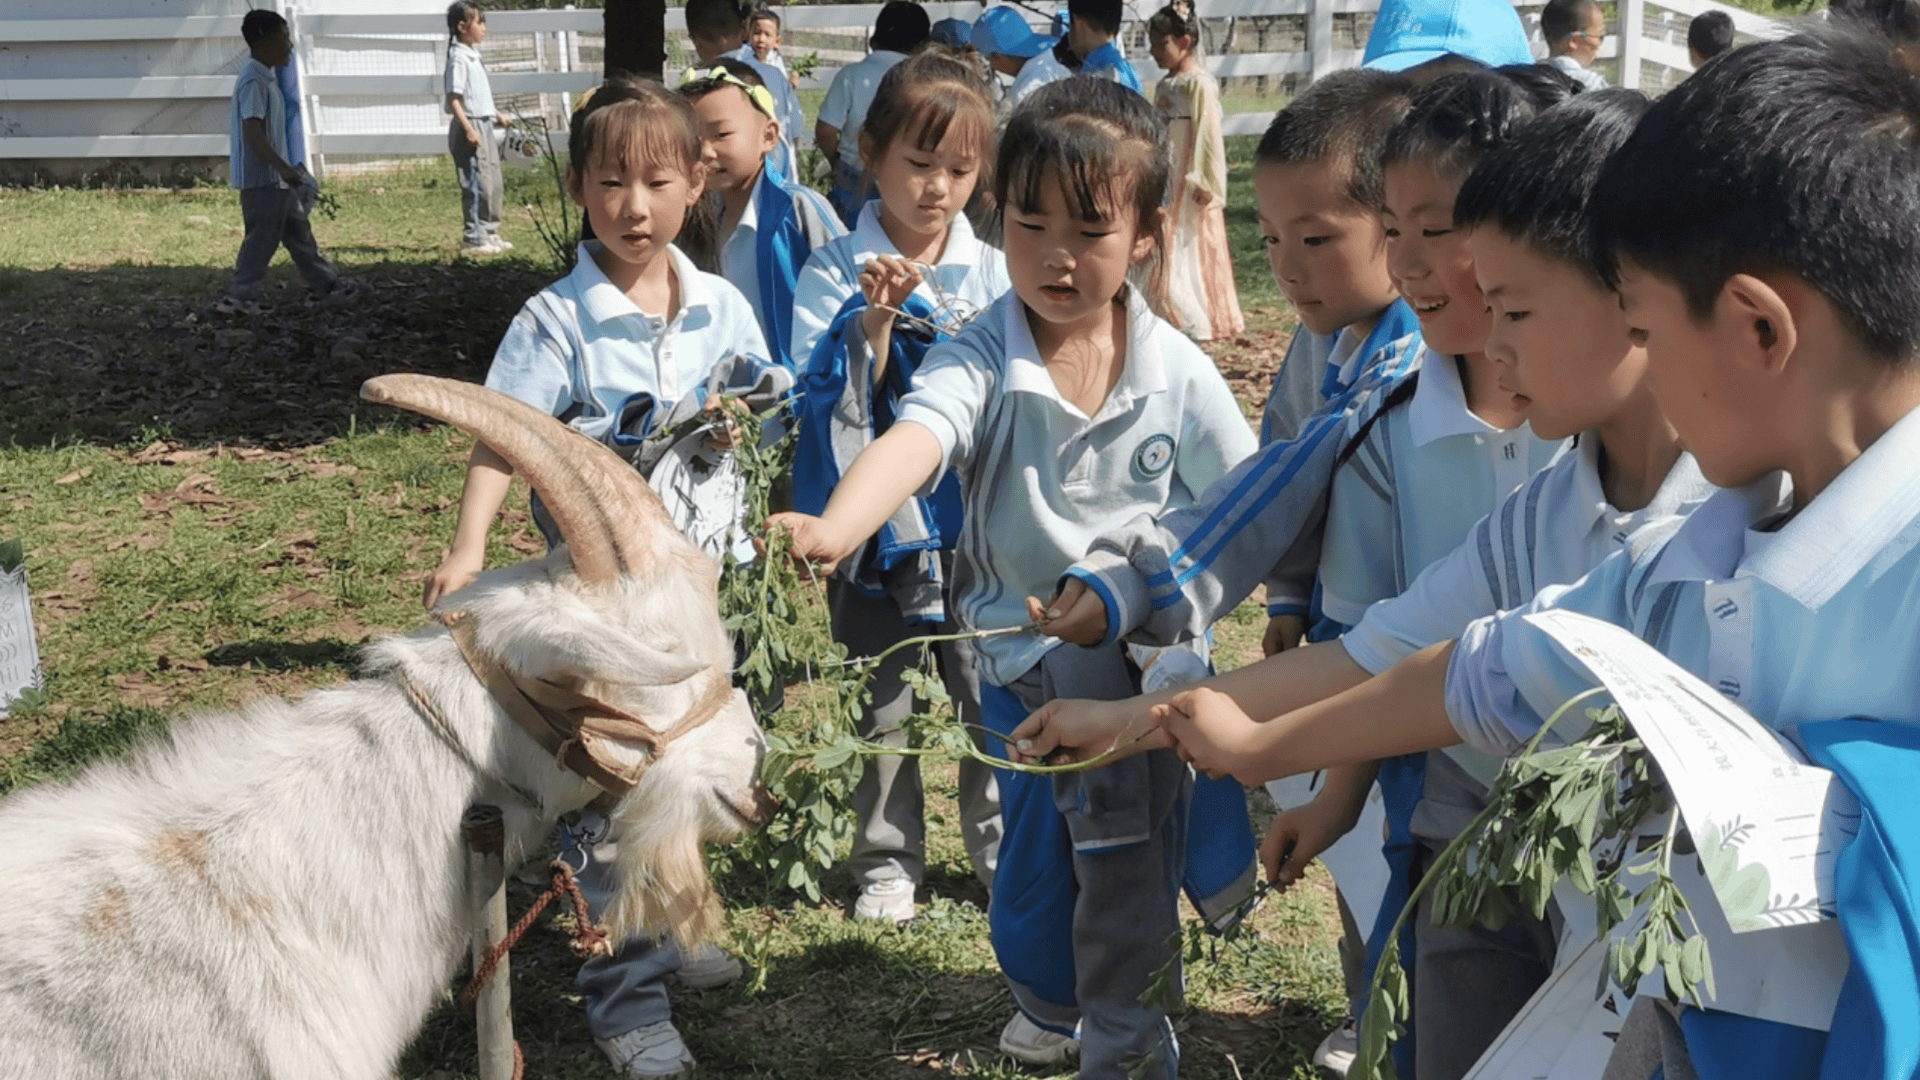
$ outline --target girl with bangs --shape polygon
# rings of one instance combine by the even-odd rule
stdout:
[[[794,506],[815,513],[824,508],[842,473],[863,448],[887,431],[926,351],[1008,288],[1001,252],[976,238],[964,211],[975,193],[993,146],[994,113],[978,70],[947,53],[931,50],[897,64],[884,75],[858,136],[861,158],[880,196],[863,206],[853,232],[817,247],[800,272],[793,291],[792,353],[806,388],[794,469]],[[851,656],[871,656],[908,637],[939,631],[948,620],[946,583],[962,517],[958,482],[948,478],[927,498],[914,500],[827,583],[831,631]],[[869,758],[855,796],[856,828],[850,865],[858,889],[854,917],[902,922],[915,916],[915,891],[925,871],[924,793],[915,757]],[[992,770],[971,761],[961,764],[958,799],[962,831],[976,875],[990,887],[999,832],[997,797]],[[901,723],[917,709],[903,675],[918,653],[903,649],[873,676],[873,702],[859,724],[862,735],[898,742]],[[967,643],[949,643],[937,654],[950,697],[962,720],[978,722],[976,661]]]
[[[731,445],[728,430],[710,420],[721,389],[786,378],[784,369],[773,364],[750,304],[728,280],[703,272],[673,243],[705,187],[699,121],[690,103],[657,83],[618,76],[604,83],[572,118],[566,181],[570,198],[584,209],[594,238],[581,243],[573,272],[534,295],[512,321],[488,370],[485,385],[565,420],[571,427],[633,457],[635,439],[691,410],[688,430],[718,454]],[[708,944],[684,953],[674,942],[635,939],[615,956],[588,961],[576,981],[585,1001],[589,1030],[618,1073],[636,1077],[678,1077],[693,1061],[673,1023],[665,983],[670,973],[691,985],[718,985],[740,975],[738,961]],[[429,610],[470,583],[484,564],[488,532],[504,501],[513,469],[488,446],[473,448],[452,546],[424,589]],[[581,850],[586,867],[579,880],[596,915],[611,893],[601,869],[613,851],[604,820],[587,813],[577,827],[562,830],[565,846]],[[678,524],[692,535],[684,507],[661,491]],[[536,496],[532,510],[551,544],[558,541]]]
[[[951,469],[960,479],[966,509],[951,586],[955,616],[966,630],[1019,630],[978,641],[986,727],[1003,734],[1055,696],[1123,697],[1148,680],[1205,671],[1204,642],[1177,649],[1071,648],[1036,628],[1038,601],[1099,535],[1134,517],[1186,506],[1256,448],[1254,436],[1226,384],[1205,354],[1153,312],[1127,278],[1159,242],[1169,170],[1164,125],[1142,97],[1109,81],[1077,78],[1043,87],[1013,112],[999,150],[994,191],[1004,216],[1010,291],[928,355],[898,405],[895,423],[849,466],[820,515],[777,514],[768,525],[789,530],[797,557],[835,565],[858,553],[911,496],[933,493]],[[1195,802],[1192,772],[1164,750],[1085,772],[1050,776],[1008,771],[999,775],[1004,827],[990,909],[992,940],[1019,1009],[999,1038],[1002,1050],[1026,1062],[1054,1063],[1078,1052],[1085,1077],[1175,1076],[1178,1054],[1164,1008],[1139,1002],[1157,970],[1176,956],[1178,908],[1190,823],[1215,807]],[[1238,836],[1242,896],[1253,879],[1252,842],[1242,801],[1238,816],[1198,827]]]

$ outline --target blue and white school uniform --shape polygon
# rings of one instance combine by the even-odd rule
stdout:
[[[1078,75],[1106,79],[1120,84],[1138,93],[1143,93],[1142,85],[1135,70],[1122,54],[1114,41],[1108,41],[1084,58]]]
[[[1829,719],[1854,716],[1910,724],[1920,719],[1920,623],[1920,472],[1920,410],[1903,417],[1785,525],[1769,528],[1791,510],[1791,493],[1780,475],[1714,495],[1668,534],[1629,546],[1572,587],[1545,590],[1528,606],[1474,623],[1460,639],[1447,678],[1447,710],[1460,737],[1490,753],[1513,753],[1566,699],[1593,686],[1591,677],[1523,614],[1552,607],[1581,612],[1626,628],[1769,725],[1800,723],[1799,738],[1822,764],[1845,754],[1821,729],[1845,726],[1868,758],[1881,751],[1911,761],[1910,734],[1887,726]],[[1874,994],[1876,976],[1910,984],[1919,965],[1910,936],[1886,935],[1884,929],[1913,925],[1912,896],[1905,888],[1876,896],[1844,866],[1838,868],[1840,919],[1854,962],[1833,1014],[1833,1042],[1808,1029],[1786,1028],[1790,1042],[1811,1043],[1813,1060],[1826,1053],[1825,1075],[1884,1075],[1896,1068],[1849,1069],[1844,1065],[1880,1038],[1914,1040],[1913,1010],[1885,1016]],[[1687,1009],[1680,1022],[1690,1044],[1717,1036],[1711,1053],[1751,1077],[1777,1077],[1782,1043],[1748,1030],[1763,1023]],[[1875,854],[1912,848],[1910,773],[1904,793],[1889,799],[1883,786],[1854,788],[1883,839],[1879,847],[1854,840],[1840,859],[1869,863]],[[1755,998],[1759,984],[1736,983],[1717,969],[1717,1002]],[[1794,964],[1764,977],[1795,983]],[[1778,1060],[1754,1060],[1756,1047],[1766,1047]],[[1572,728],[1555,739],[1578,737]]]
[[[860,291],[858,279],[867,262],[881,255],[899,257],[900,253],[884,231],[879,218],[880,201],[872,199],[861,210],[853,231],[816,249],[803,268],[795,285],[791,351],[798,367],[807,367],[814,349],[848,299]],[[919,284],[912,294],[932,306],[943,293],[979,311],[1010,289],[1002,252],[978,239],[964,213],[954,217],[942,255],[933,268],[932,281]]]
[[[770,358],[792,370],[800,365],[789,349],[795,292],[798,275],[815,250],[846,234],[837,215],[823,196],[807,186],[789,180],[774,165],[769,155],[740,219],[720,251],[721,274],[745,296],[768,344]]]
[[[1296,330],[1272,385],[1260,425],[1261,446],[1296,438],[1308,418],[1325,404],[1344,395],[1365,380],[1393,376],[1406,370],[1419,350],[1412,348],[1392,350],[1398,369],[1384,371],[1379,367],[1391,345],[1419,331],[1417,318],[1404,300],[1394,299],[1363,335],[1350,325],[1330,334],[1317,334],[1303,327]]]
[[[739,355],[767,365],[769,352],[750,304],[735,286],[719,276],[700,272],[676,246],[667,248],[680,284],[680,309],[670,318],[643,311],[601,271],[594,257],[599,241],[581,243],[574,271],[530,298],[509,325],[487,374],[485,385],[560,418],[590,438],[607,439],[623,406],[638,393],[650,394],[656,402],[671,403],[702,388],[715,365]]]
[[[1118,382],[1092,417],[1062,398],[1034,343],[1024,305],[1010,292],[956,337],[928,354],[897,420],[921,425],[940,443],[941,467],[961,474],[967,516],[955,560],[953,598],[963,626],[988,629],[1026,625],[1025,597],[1051,595],[1060,574],[1095,538],[1133,516],[1188,504],[1254,449],[1254,438],[1226,384],[1205,354],[1129,292],[1127,357]],[[1058,779],[1008,772],[1000,778],[1004,830],[990,914],[994,944],[1019,1006],[1033,1021],[1058,1032],[1080,1031],[1083,1075],[1117,1075],[1127,1061],[1162,1053],[1153,1075],[1171,1075],[1176,1060],[1164,1012],[1141,1008],[1137,998],[1168,954],[1183,866],[1190,881],[1199,869],[1184,855],[1191,818],[1214,812],[1194,806],[1190,772],[1164,750]],[[983,709],[988,727],[1004,733],[1053,696],[1125,697],[1136,689],[1125,651],[1116,643],[1097,649],[1062,648],[1059,639],[1028,632],[980,641]],[[1244,830],[1237,856],[1208,869],[1250,882],[1251,834],[1242,804],[1219,816],[1217,831]],[[1076,904],[1082,891],[1103,898],[1100,904]]]

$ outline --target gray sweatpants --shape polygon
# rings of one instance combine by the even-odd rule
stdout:
[[[236,300],[255,301],[275,252],[284,244],[300,276],[314,293],[324,295],[332,291],[338,275],[330,261],[319,251],[308,221],[308,208],[296,188],[263,187],[242,189],[239,193],[245,233],[236,260],[236,268],[226,292]]]
[[[924,790],[917,757],[870,757],[854,794],[856,830],[849,866],[859,886],[905,877],[917,883],[925,877],[925,837]],[[873,656],[902,640],[936,631],[926,624],[908,625],[891,597],[869,597],[839,578],[827,582],[832,637],[847,648],[849,657]],[[1000,807],[994,770],[968,759],[959,764],[958,808],[963,839],[976,877],[991,889],[1001,833]],[[860,735],[890,745],[905,745],[900,725],[915,711],[915,697],[900,676],[921,662],[918,650],[904,649],[888,658],[872,679],[873,703],[860,725]],[[944,683],[962,723],[980,724],[977,657],[968,641],[941,644],[937,657]],[[984,749],[984,737],[975,727],[972,738]]]
[[[464,130],[457,119],[449,122],[449,145],[461,190],[464,225],[462,243],[475,247],[498,237],[502,218],[503,184],[495,121],[490,117],[470,118],[480,140],[477,147],[468,145]]]

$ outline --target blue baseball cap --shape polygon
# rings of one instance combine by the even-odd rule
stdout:
[[[968,20],[957,18],[945,18],[934,23],[931,29],[931,36],[934,41],[951,48],[965,48],[970,42],[972,27]]]
[[[1363,66],[1380,70],[1400,71],[1447,54],[1459,55],[1492,66],[1534,63],[1524,26],[1509,0],[1383,0],[1364,51]]]
[[[990,8],[977,19],[971,29],[971,45],[983,55],[990,57],[997,54],[1029,59],[1050,48],[1055,44],[1056,39],[1034,32],[1020,13],[1009,4]]]

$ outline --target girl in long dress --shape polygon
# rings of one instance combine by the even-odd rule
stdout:
[[[1148,23],[1152,57],[1169,75],[1158,82],[1154,101],[1166,121],[1174,174],[1168,204],[1170,241],[1161,263],[1157,290],[1166,302],[1169,318],[1196,341],[1234,338],[1244,331],[1224,219],[1228,169],[1223,139],[1219,84],[1200,64],[1199,26],[1191,0],[1177,0],[1157,12]]]

